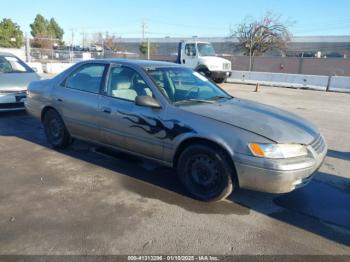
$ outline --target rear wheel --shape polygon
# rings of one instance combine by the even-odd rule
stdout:
[[[229,195],[230,195],[233,189],[232,177],[235,173],[225,153],[221,149],[202,144],[198,144],[190,146],[182,152],[179,158],[177,169],[179,177],[182,182],[191,194],[196,198],[203,201],[219,201],[224,199]]]
[[[54,147],[57,148],[64,148],[68,146],[71,141],[71,137],[65,126],[63,121],[59,114],[54,110],[51,109],[45,113],[43,122],[45,134],[49,143]]]

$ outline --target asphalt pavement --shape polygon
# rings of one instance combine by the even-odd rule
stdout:
[[[174,171],[145,160],[94,146],[77,140],[68,150],[54,150],[47,144],[41,124],[22,112],[0,114],[0,254],[48,254],[52,255],[87,254],[276,254],[320,255],[325,254],[350,254],[350,94],[335,93],[267,87],[262,87],[260,92],[256,93],[253,86],[225,84],[224,88],[237,98],[245,98],[276,106],[303,116],[316,124],[325,136],[329,147],[328,155],[323,166],[309,185],[292,193],[279,195],[262,193],[238,189],[226,201],[208,204],[191,199],[177,179]]]

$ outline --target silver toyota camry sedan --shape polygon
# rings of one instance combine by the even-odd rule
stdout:
[[[11,111],[24,110],[24,101],[26,97],[26,93],[27,87],[31,81],[40,79],[39,75],[25,63],[17,57],[12,54],[0,52],[0,112],[5,111]]]
[[[104,60],[85,61],[75,65],[52,79],[32,82],[28,89],[28,97],[25,104],[27,111],[42,122],[48,141],[53,147],[60,148],[68,146],[73,138],[77,138],[150,159],[167,166],[176,168],[179,178],[194,197],[204,201],[217,201],[225,198],[237,187],[272,193],[285,193],[307,184],[322,163],[328,149],[324,139],[315,126],[300,117],[273,107],[233,97],[200,74],[177,64],[163,62],[110,59]]]

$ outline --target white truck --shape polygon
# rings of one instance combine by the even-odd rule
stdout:
[[[210,42],[190,41],[183,41],[179,43],[177,61],[177,63],[182,64],[202,74],[211,79],[217,83],[221,83],[225,82],[228,77],[231,76],[231,62],[228,60],[217,56],[213,47]]]

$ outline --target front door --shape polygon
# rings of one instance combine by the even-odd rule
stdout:
[[[185,66],[191,68],[191,69],[195,69],[197,67],[198,63],[198,61],[196,47],[195,43],[187,43],[189,44],[185,44],[183,55],[182,62]]]
[[[100,110],[106,110],[105,116],[101,122],[102,135],[104,143],[113,145],[129,151],[149,157],[161,160],[163,156],[163,141],[156,136],[161,130],[157,131],[158,127],[155,119],[159,119],[163,109],[154,109],[143,107],[135,106],[135,100],[137,96],[154,96],[151,90],[146,84],[138,72],[129,67],[123,66],[113,66],[110,70],[105,97],[101,98]]]

